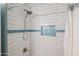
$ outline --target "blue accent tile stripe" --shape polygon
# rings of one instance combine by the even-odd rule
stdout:
[[[6,32],[11,33],[15,33],[26,32],[41,32],[41,30],[9,30]],[[65,32],[65,30],[56,30],[56,32]]]
[[[41,30],[9,30],[6,32],[11,33],[15,33],[26,32],[41,32]]]
[[[56,32],[65,32],[65,30],[56,30]]]

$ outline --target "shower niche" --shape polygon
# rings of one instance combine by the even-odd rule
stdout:
[[[41,35],[52,36],[56,36],[56,32],[55,25],[49,25],[47,26],[41,26]]]

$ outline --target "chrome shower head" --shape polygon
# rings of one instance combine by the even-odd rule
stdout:
[[[27,10],[28,15],[31,15],[32,13],[32,11],[29,11]]]
[[[23,10],[26,11],[28,15],[31,15],[32,13],[33,12],[26,9]]]

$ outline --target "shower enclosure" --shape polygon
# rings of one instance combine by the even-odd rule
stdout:
[[[68,41],[64,39],[65,37],[65,28],[67,23],[70,18],[70,13],[71,15],[70,10],[71,12],[70,8],[70,4],[64,3],[8,3],[4,6],[6,6],[6,10],[2,10],[5,8],[2,8],[1,12],[6,12],[6,15],[2,14],[4,15],[3,19],[5,18],[7,20],[3,20],[3,23],[4,24],[0,24],[4,26],[3,30],[5,30],[0,32],[2,32],[1,35],[3,34],[4,36],[1,38],[2,46],[1,44],[2,48],[1,46],[2,51],[0,51],[4,54],[11,56],[64,56],[65,54],[65,48],[67,48],[66,46],[67,42],[65,41]],[[3,33],[4,31],[4,34]],[[2,40],[3,39],[5,40]]]

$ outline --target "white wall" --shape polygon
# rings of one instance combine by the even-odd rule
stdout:
[[[79,55],[79,3],[77,8],[77,6],[74,7],[73,14],[73,55],[79,56],[77,55]]]
[[[13,55],[17,56],[15,55],[22,55],[20,56],[24,55],[28,55],[26,56],[30,55],[30,39],[26,38],[27,39],[26,43],[23,39],[23,33],[10,33],[12,34],[8,34],[8,55],[10,55],[15,56]],[[25,14],[24,9],[28,8],[27,7],[25,4],[24,5],[17,7],[9,9],[8,9],[7,13],[8,12],[7,16],[8,18],[8,30],[23,30],[24,28],[24,24]],[[8,8],[13,7],[18,5],[22,5],[21,4],[17,4],[13,3],[15,4],[8,4]],[[25,53],[23,53],[23,48],[24,50],[25,46],[27,47],[28,51]],[[27,21],[29,25],[29,20],[28,22],[29,18],[28,16]],[[27,26],[28,30],[30,28],[28,24]],[[28,33],[28,38],[30,34],[31,33]],[[26,36],[27,38],[27,35]]]
[[[61,28],[61,29],[65,28],[65,23],[67,19],[67,4],[27,4],[30,5],[32,8],[31,9],[33,13],[32,12],[31,18],[31,22],[32,26],[31,24],[31,29],[41,29],[41,26],[50,25],[56,25],[57,30],[58,29]],[[64,55],[64,49],[63,45],[64,41],[63,43],[64,39],[64,32],[56,33],[56,37],[52,36],[41,36],[41,33],[39,32],[32,32],[31,35],[31,39],[32,45],[31,43],[32,47],[32,55],[36,56],[34,55],[41,56],[39,55],[44,56],[51,56],[51,55],[53,56],[56,55],[54,56],[59,55]],[[50,15],[45,15],[48,14]]]
[[[28,7],[28,6],[30,7],[32,11],[32,15],[27,18],[27,29],[34,29],[38,30],[41,29],[41,26],[50,25],[56,25],[56,29],[64,29],[65,27],[65,23],[67,19],[67,4],[30,4],[32,3],[28,4],[15,8],[11,8],[13,9],[8,10],[8,30],[17,29],[22,29],[24,28],[23,24],[24,18],[25,13],[24,13],[23,9]],[[41,32],[33,32],[29,33],[29,31],[26,35],[27,42],[24,42],[23,39],[23,33],[20,33],[8,34],[8,51],[9,55],[31,55],[29,54],[36,56],[52,56],[56,55],[54,56],[59,55],[57,56],[61,55],[64,55],[64,44],[63,46],[64,40],[64,32],[60,32],[58,33],[57,31],[56,36],[41,36]],[[22,51],[25,45],[28,47],[28,52],[25,53],[27,54],[23,54]],[[8,4],[8,7],[10,7],[18,4]],[[27,35],[28,33],[28,37],[27,39]],[[31,42],[30,40],[31,38]]]

